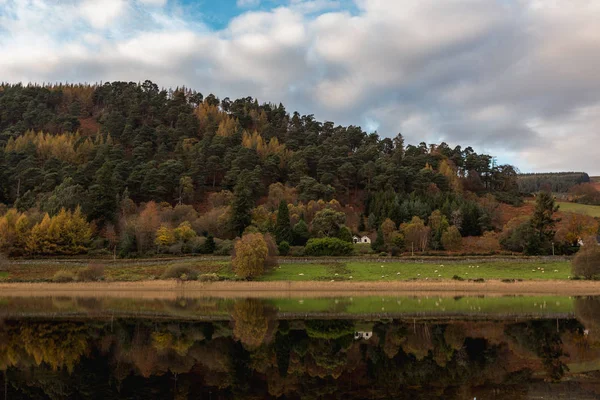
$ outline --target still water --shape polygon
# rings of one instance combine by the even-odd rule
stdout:
[[[0,399],[424,399],[600,399],[600,299],[559,297],[423,297],[228,299],[192,298],[138,299],[99,297],[0,297]]]

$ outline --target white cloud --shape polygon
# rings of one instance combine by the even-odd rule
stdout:
[[[79,8],[81,15],[95,28],[104,28],[124,13],[126,5],[126,0],[104,0],[100,1],[96,0],[85,0],[80,4]]]
[[[449,0],[442,3],[436,0],[356,0],[358,12],[351,13],[340,8],[340,2],[327,0],[293,1],[269,11],[246,11],[219,31],[213,31],[164,7],[166,0],[115,0],[54,3],[49,0],[1,0],[0,25],[0,75],[4,81],[60,81],[155,80],[160,86],[183,85],[223,97],[256,96],[262,101],[282,102],[290,109],[346,124],[362,124],[390,137],[401,131],[411,143],[445,140],[451,144],[469,145],[523,162],[529,170],[583,170],[600,175],[594,149],[600,148],[600,78],[600,30],[596,27],[600,14],[600,2],[572,0],[567,7],[563,2],[523,0]]]

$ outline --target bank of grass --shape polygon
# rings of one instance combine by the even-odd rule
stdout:
[[[104,280],[122,282],[155,280],[160,279],[164,272],[172,266],[190,267],[200,274],[208,274],[215,273],[226,279],[234,278],[229,262],[220,260],[210,261],[191,258],[184,258],[180,259],[164,260],[159,259],[135,261],[127,260],[108,261],[98,260],[83,261],[59,260],[33,260],[14,262],[6,268],[7,272],[0,272],[0,280],[6,282],[50,282],[57,271],[66,271],[75,274],[80,270],[87,268],[91,264],[100,264],[104,266]]]
[[[556,202],[560,207],[560,211],[564,212],[568,212],[581,214],[588,215],[594,217],[600,217],[600,206],[589,205],[567,202]]]
[[[368,282],[381,281],[386,282],[419,280],[424,281],[451,281],[455,276],[465,280],[565,280],[570,278],[571,272],[570,262],[563,259],[559,261],[549,261],[545,259],[533,259],[462,261],[400,261],[386,260],[385,262],[363,261],[352,259],[346,261],[342,258],[334,262],[324,261],[317,259],[297,263],[289,259],[257,280],[262,281],[325,281]],[[191,258],[165,260],[155,259],[134,261],[128,260],[119,260],[115,262],[85,261],[47,261],[39,260],[15,262],[8,266],[5,271],[0,272],[0,282],[50,282],[57,271],[66,271],[75,274],[89,265],[101,263],[104,267],[104,281],[133,282],[159,280],[167,269],[174,267],[186,267],[194,270],[200,277],[204,274],[216,274],[220,280],[232,280],[236,279],[229,261],[221,259],[212,260]]]
[[[474,263],[466,261],[453,263],[436,263],[366,262],[295,264],[283,264],[260,279],[266,281],[304,281],[308,280],[325,281],[397,281],[420,280],[449,280],[456,276],[466,280],[482,279],[487,280],[518,279],[527,280],[568,280],[572,272],[570,262],[566,261],[553,262],[549,261],[503,261],[481,262]]]

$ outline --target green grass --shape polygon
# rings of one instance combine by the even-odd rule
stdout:
[[[556,202],[560,207],[559,211],[576,213],[581,214],[588,215],[594,217],[600,217],[600,206],[587,205],[567,202]]]
[[[492,297],[468,297],[446,298],[435,296],[407,297],[359,297],[355,298],[342,296],[338,299],[275,299],[271,301],[279,312],[300,313],[337,313],[360,314],[385,313],[436,313],[440,312],[457,313],[513,314],[562,313],[572,313],[574,309],[574,302],[572,298],[562,296]]]
[[[8,278],[9,275],[8,272],[0,272],[0,279],[3,279]]]
[[[278,268],[261,278],[265,281],[301,281],[312,280],[327,281],[331,280],[346,281],[402,281],[418,279],[423,280],[447,280],[456,275],[466,279],[496,279],[551,280],[568,279],[571,274],[571,267],[569,262],[545,262],[541,261],[531,262],[507,262],[459,263],[435,264],[431,263],[412,263],[390,262],[386,263],[366,262],[355,262],[331,264],[283,264]]]

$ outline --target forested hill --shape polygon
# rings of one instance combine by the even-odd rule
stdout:
[[[163,90],[148,80],[144,84],[117,82],[100,85],[0,86],[0,202],[21,211],[34,209],[54,215],[62,208],[74,210],[80,204],[84,215],[98,227],[119,223],[124,199],[130,199],[134,205],[149,202],[192,205],[199,212],[213,207],[210,194],[227,190],[232,192],[230,223],[231,232],[222,235],[234,236],[252,222],[248,210],[264,202],[276,182],[281,190],[293,192],[289,204],[336,200],[343,206],[351,206],[362,215],[354,230],[368,230],[365,221],[372,227],[389,217],[398,225],[416,215],[426,219],[433,210],[440,209],[449,217],[475,194],[493,193],[503,202],[518,192],[515,169],[509,165],[496,165],[490,155],[478,154],[470,147],[450,147],[446,144],[405,144],[401,134],[389,139],[365,132],[359,127],[316,121],[313,116],[288,112],[283,105],[262,104],[250,97],[232,100],[185,89]],[[463,234],[481,234],[482,227],[463,228]]]

